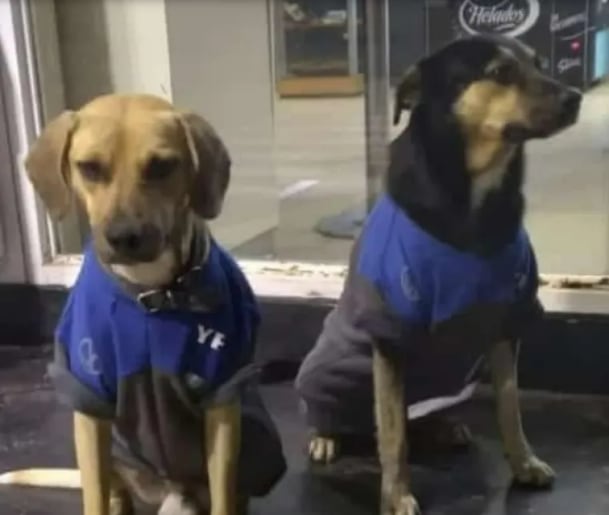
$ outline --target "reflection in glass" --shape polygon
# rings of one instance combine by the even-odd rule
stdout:
[[[609,2],[605,0],[389,0],[385,3],[360,0],[211,0],[204,2],[82,0],[56,3],[57,35],[66,106],[74,108],[90,97],[109,91],[144,91],[166,96],[182,107],[193,108],[209,118],[226,140],[234,160],[233,181],[225,211],[213,226],[218,237],[240,257],[325,262],[345,262],[359,223],[365,214],[368,192],[376,190],[370,179],[370,157],[383,141],[387,129],[396,134],[403,126],[378,129],[378,119],[389,121],[391,94],[384,106],[378,104],[374,87],[392,89],[407,66],[456,37],[482,31],[512,34],[533,46],[553,77],[586,91],[579,125],[558,137],[529,146],[527,223],[538,252],[542,273],[602,274],[609,272],[609,87],[603,80],[609,73]],[[56,231],[61,252],[79,252],[87,226],[76,214]],[[386,4],[389,14],[385,34],[373,31],[369,24]],[[369,60],[382,58],[384,41],[388,41],[386,76],[378,75],[378,63]],[[53,86],[42,81],[43,94]]]

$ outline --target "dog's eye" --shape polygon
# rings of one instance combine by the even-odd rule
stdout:
[[[489,77],[493,80],[500,84],[505,85],[509,84],[515,80],[515,71],[513,66],[509,63],[505,63],[497,66],[493,68],[489,71]]]
[[[147,181],[159,181],[165,179],[170,176],[177,167],[179,163],[177,158],[170,158],[152,157],[148,163],[144,171],[144,179]]]
[[[85,180],[92,182],[103,182],[106,178],[104,170],[102,166],[99,162],[95,161],[79,161],[76,163],[80,173]]]

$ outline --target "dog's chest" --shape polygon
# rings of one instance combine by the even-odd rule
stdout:
[[[478,379],[485,356],[492,345],[504,339],[514,340],[520,338],[537,316],[536,305],[537,280],[535,258],[525,231],[521,230],[512,242],[494,256],[485,257],[461,251],[436,239],[417,225],[387,197],[380,199],[370,216],[358,242],[343,298],[358,309],[342,312],[349,330],[345,332],[340,324],[330,327],[330,341],[355,335],[353,349],[364,339],[374,345],[388,346],[406,355],[406,390],[413,405],[430,399],[457,398],[465,387]]]
[[[252,380],[257,368],[252,364],[258,315],[257,303],[245,278],[232,258],[219,247],[212,245],[206,262],[196,269],[192,292],[201,290],[198,302],[188,303],[190,310],[178,302],[173,308],[167,307],[151,309],[101,268],[90,248],[86,253],[83,268],[62,315],[57,330],[57,359],[54,365],[57,386],[77,409],[113,419],[122,447],[133,449],[157,470],[171,477],[191,477],[202,470],[200,448],[201,437],[200,414],[210,404],[229,401],[241,395],[243,385]],[[202,302],[208,295],[216,301]]]
[[[460,320],[464,315],[478,308],[486,309],[490,306],[509,306],[528,300],[528,295],[536,290],[535,261],[526,233],[522,229],[514,241],[495,255],[487,258],[460,251],[445,244],[426,233],[389,201],[382,199],[371,215],[359,243],[358,273],[374,284],[390,309],[407,323],[429,328],[455,320]]]
[[[500,188],[503,182],[507,170],[504,162],[501,162],[484,173],[473,179],[471,184],[470,203],[471,209],[474,210],[478,209],[483,203],[489,193]]]
[[[243,333],[247,328],[244,320],[240,320],[238,313],[234,313],[230,306],[212,313],[203,314],[186,312],[150,314],[143,315],[138,307],[126,305],[118,307],[113,324],[114,344],[110,358],[116,362],[112,365],[119,371],[118,377],[125,377],[128,371],[135,373],[148,370],[186,379],[191,383],[195,379],[213,389],[223,383],[238,366],[246,351],[247,338]]]
[[[201,299],[200,301],[179,303],[179,307],[150,310],[133,295],[124,289],[99,266],[93,254],[89,251],[80,275],[59,323],[57,337],[66,352],[70,367],[82,381],[108,397],[116,397],[119,391],[137,377],[161,375],[172,378],[175,383],[200,384],[209,392],[213,392],[251,359],[258,316],[256,301],[244,277],[232,259],[221,249],[214,246],[205,265],[192,277],[189,298]],[[202,299],[213,299],[206,305]]]

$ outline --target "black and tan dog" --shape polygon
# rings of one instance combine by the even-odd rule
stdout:
[[[516,370],[517,343],[543,313],[537,298],[537,269],[535,256],[523,226],[524,202],[522,188],[525,168],[524,145],[529,139],[550,137],[576,122],[582,95],[545,75],[533,51],[514,40],[481,36],[455,41],[410,69],[398,87],[395,111],[396,123],[403,109],[412,110],[408,126],[392,143],[386,190],[373,209],[352,251],[348,276],[339,303],[329,315],[315,347],[303,363],[296,382],[314,435],[309,448],[314,462],[335,459],[339,443],[349,434],[377,434],[382,474],[382,515],[414,515],[419,509],[410,487],[408,468],[408,421],[447,409],[470,397],[482,369],[488,364],[495,387],[499,426],[507,457],[517,482],[540,487],[549,485],[555,476],[551,468],[536,457],[524,434],[521,423]]]
[[[264,495],[284,473],[285,464],[278,435],[262,404],[254,383],[256,370],[252,363],[258,319],[256,300],[237,264],[212,238],[205,221],[218,216],[229,181],[231,162],[226,148],[211,126],[198,115],[180,112],[164,100],[146,95],[111,95],[98,98],[76,112],[66,112],[50,123],[34,144],[25,164],[30,178],[52,214],[61,217],[69,209],[72,192],[81,200],[92,228],[92,243],[87,246],[84,262],[57,329],[56,359],[49,369],[59,393],[74,411],[74,434],[79,471],[40,469],[11,472],[0,477],[0,483],[83,488],[85,515],[127,515],[133,512],[132,494],[164,515],[198,514],[210,507],[213,515],[234,515],[244,509],[250,496]]]

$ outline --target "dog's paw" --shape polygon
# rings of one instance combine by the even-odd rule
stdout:
[[[544,488],[550,487],[553,483],[556,476],[554,470],[547,464],[534,456],[529,456],[524,461],[512,465],[515,482],[520,485],[529,487]]]
[[[315,436],[310,440],[309,447],[309,456],[312,462],[317,463],[326,464],[334,462],[338,456],[338,440],[334,438],[330,437]]]
[[[390,502],[385,503],[381,510],[381,515],[420,515],[421,513],[419,506],[415,498],[411,495],[399,497],[396,503]]]

